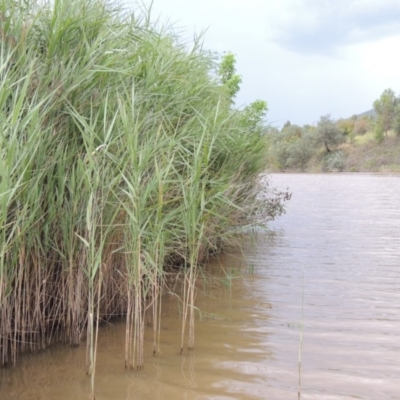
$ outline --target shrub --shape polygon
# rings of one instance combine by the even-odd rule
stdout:
[[[323,167],[325,171],[330,172],[339,172],[343,170],[345,166],[345,159],[344,155],[342,151],[339,150],[334,152],[330,153],[324,157],[323,163]]]

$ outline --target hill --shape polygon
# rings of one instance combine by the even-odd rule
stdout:
[[[371,109],[369,110],[357,115],[358,118],[361,118],[366,116],[369,117],[371,116],[372,118],[376,118],[376,111],[373,109]]]

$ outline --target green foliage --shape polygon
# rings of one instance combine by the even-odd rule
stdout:
[[[334,152],[328,153],[324,158],[323,163],[323,167],[325,171],[330,172],[338,172],[343,171],[345,164],[345,158],[342,152],[340,151],[336,151]]]
[[[307,164],[314,153],[312,146],[312,139],[310,135],[305,132],[299,139],[294,142],[290,143],[287,150],[288,157],[286,163],[289,168],[300,169],[298,170],[305,171]]]
[[[266,116],[268,109],[266,101],[262,100],[256,100],[248,106],[243,110],[244,118],[246,118],[248,127],[250,132],[257,133],[261,134],[264,129],[264,120]]]
[[[393,121],[393,128],[397,136],[400,136],[400,104],[397,104],[395,110],[395,115]]]
[[[309,132],[297,125],[285,124],[285,125],[281,132],[276,132],[272,134],[273,137],[272,144],[269,151],[269,156],[270,160],[277,168],[282,170],[287,169],[297,169],[304,170],[309,160],[312,156],[314,152],[312,137]]]
[[[336,123],[337,127],[341,130],[343,135],[346,136],[350,136],[354,133],[356,117],[355,119],[354,116],[352,118],[344,119],[342,118],[336,121]]]
[[[396,106],[399,101],[396,97],[395,92],[391,89],[387,89],[381,94],[380,98],[373,103],[374,109],[377,114],[376,126],[377,124],[376,131],[378,132],[377,137],[380,137],[380,132],[384,132],[387,137],[388,131],[392,128],[396,110]]]
[[[291,122],[289,121],[290,120],[286,121],[282,128],[282,132],[283,131],[290,127],[291,126]]]
[[[242,79],[240,75],[236,74],[236,66],[235,68],[236,61],[235,57],[233,53],[228,53],[223,56],[219,66],[218,72],[221,82],[223,86],[226,90],[231,101],[232,102],[239,90]]]
[[[327,152],[330,152],[332,146],[336,146],[341,143],[345,140],[343,134],[332,119],[331,120],[330,115],[321,116],[316,128],[314,135],[314,142],[318,145],[323,145]]]
[[[292,169],[296,170],[327,171],[341,171],[345,169],[356,171],[392,170],[396,171],[398,167],[398,157],[385,148],[391,145],[398,151],[398,141],[391,136],[393,132],[400,138],[400,96],[396,96],[394,90],[386,89],[382,94],[379,99],[374,102],[374,109],[360,115],[354,115],[349,118],[334,120],[328,115],[322,116],[316,125],[305,125],[301,128],[287,121],[280,132],[276,129],[269,128],[266,132],[269,139],[268,161],[271,168],[281,170]],[[375,160],[373,162],[364,160],[363,151],[373,153]],[[384,143],[385,135],[387,138]]]
[[[381,124],[377,123],[375,125],[374,133],[376,141],[381,142],[384,140],[384,131]]]
[[[63,339],[77,345],[86,331],[90,343],[89,372],[94,375],[95,345],[94,322],[116,315],[127,315],[126,365],[142,367],[143,307],[156,307],[166,267],[184,265],[188,286],[183,302],[188,305],[187,313],[192,316],[194,283],[197,262],[233,239],[239,224],[255,222],[248,219],[260,205],[268,215],[276,215],[277,197],[257,200],[258,176],[265,168],[266,138],[257,131],[266,110],[265,103],[257,102],[246,111],[231,110],[231,99],[237,92],[240,79],[235,73],[233,55],[223,58],[220,69],[223,86],[212,77],[213,60],[202,52],[198,42],[189,51],[169,29],[151,25],[149,15],[127,13],[101,0],[60,0],[21,7],[19,2],[0,0],[0,32],[2,43],[0,55],[0,291],[0,346],[2,361],[15,363],[18,350],[45,343],[49,333],[59,332]]]

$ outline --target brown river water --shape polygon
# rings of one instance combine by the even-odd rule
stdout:
[[[244,254],[227,254],[212,262],[207,269],[207,278],[199,287],[196,304],[199,309],[196,325],[195,351],[179,356],[180,336],[179,306],[175,297],[166,297],[163,308],[160,357],[152,357],[152,328],[148,328],[145,347],[145,368],[141,371],[126,371],[124,367],[124,324],[115,322],[101,328],[96,380],[96,400],[263,399],[280,400],[298,399],[299,375],[301,379],[301,399],[400,399],[400,176],[357,174],[283,174],[271,176],[273,184],[281,188],[289,187],[293,194],[285,215],[270,224],[274,236],[259,233],[252,246],[246,246]],[[43,352],[22,357],[16,368],[0,369],[0,400],[88,400],[89,380],[85,374],[85,345],[74,349],[59,344]]]

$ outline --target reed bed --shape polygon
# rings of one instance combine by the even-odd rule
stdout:
[[[170,29],[153,24],[147,12],[129,13],[100,0],[55,0],[46,4],[26,1],[0,0],[0,191],[0,364],[15,364],[20,352],[44,348],[55,341],[64,341],[76,346],[87,338],[87,371],[94,381],[99,322],[117,316],[126,316],[125,366],[129,368],[142,368],[145,317],[153,318],[154,354],[158,353],[160,302],[165,271],[179,267],[184,275],[181,351],[194,348],[194,312],[195,282],[199,262],[234,239],[238,229],[262,202],[265,213],[272,215],[278,203],[274,195],[270,200],[256,198],[258,177],[265,165],[265,137],[249,129],[246,113],[232,109],[231,100],[217,76],[218,61],[205,52],[196,40],[189,49]]]

